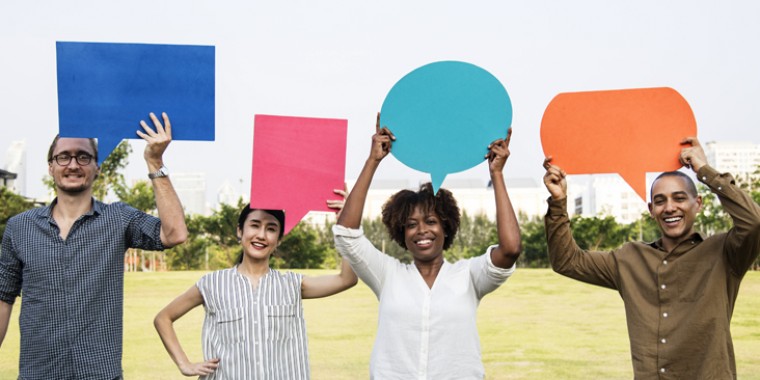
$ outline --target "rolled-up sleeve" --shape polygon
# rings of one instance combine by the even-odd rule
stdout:
[[[479,299],[498,288],[513,274],[516,268],[516,262],[511,268],[501,268],[492,263],[491,254],[492,250],[498,246],[496,245],[489,246],[483,255],[470,259],[470,272],[475,285],[475,289]]]
[[[336,248],[343,258],[349,261],[350,265],[360,279],[371,288],[379,299],[382,289],[386,271],[394,265],[398,261],[375,248],[369,240],[365,237],[361,228],[357,229],[351,229],[337,224],[333,226],[333,232]]]

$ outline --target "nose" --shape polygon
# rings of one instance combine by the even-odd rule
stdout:
[[[672,212],[676,211],[675,202],[671,201],[673,200],[668,199],[665,204],[664,211],[667,212]]]

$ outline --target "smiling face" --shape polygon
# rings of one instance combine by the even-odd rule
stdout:
[[[268,261],[270,256],[276,249],[279,243],[279,238],[281,229],[279,221],[273,215],[261,210],[252,210],[247,216],[241,227],[238,227],[238,235],[241,239],[241,243],[243,250],[243,260]]]
[[[415,260],[425,262],[441,258],[442,256],[445,238],[445,234],[443,226],[440,219],[433,210],[426,211],[418,204],[407,218],[404,228],[405,244]]]
[[[688,182],[690,179],[672,175],[659,177],[652,186],[651,199],[649,206],[650,214],[657,223],[662,235],[663,245],[668,252],[694,233],[694,222],[702,204],[702,199],[691,190]]]
[[[75,195],[87,191],[91,191],[92,184],[99,171],[92,146],[90,140],[85,138],[59,138],[52,149],[52,157],[66,155],[71,157],[70,162],[66,165],[60,165],[53,157],[49,163],[49,173],[53,179],[57,190],[60,196],[61,193]],[[90,155],[92,158],[88,164],[80,164],[74,156]]]

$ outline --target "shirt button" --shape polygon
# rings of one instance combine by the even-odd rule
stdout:
[[[667,372],[666,371],[666,369],[664,368],[660,368],[660,372],[663,373]]]
[[[662,338],[661,340],[661,344],[662,342],[663,344],[667,343],[667,340],[664,338]]]
[[[706,181],[707,179],[706,175],[705,177],[704,175],[702,178],[703,181]]]
[[[666,265],[668,264],[668,261],[667,260],[663,260],[663,264]]]
[[[718,190],[722,190],[722,186],[718,186],[717,190],[718,188]]]
[[[662,284],[661,287],[661,289],[666,289],[666,285],[664,284]]]
[[[665,312],[662,314],[664,318],[666,318],[670,315],[666,312]]]

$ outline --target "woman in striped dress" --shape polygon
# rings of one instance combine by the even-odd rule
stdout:
[[[174,300],[157,314],[154,323],[166,349],[182,374],[186,376],[199,376],[203,379],[306,379],[310,378],[305,324],[301,299],[327,297],[356,285],[357,277],[344,260],[339,274],[311,277],[291,272],[280,272],[269,267],[269,259],[281,241],[284,229],[284,213],[280,210],[251,209],[248,205],[241,212],[238,221],[237,234],[241,242],[242,252],[237,264],[232,268],[216,271],[203,276],[194,286]],[[200,362],[191,362],[181,347],[172,323],[198,305],[203,305],[206,313],[202,331],[202,345],[204,360]],[[343,201],[328,201],[332,208],[340,208]]]

